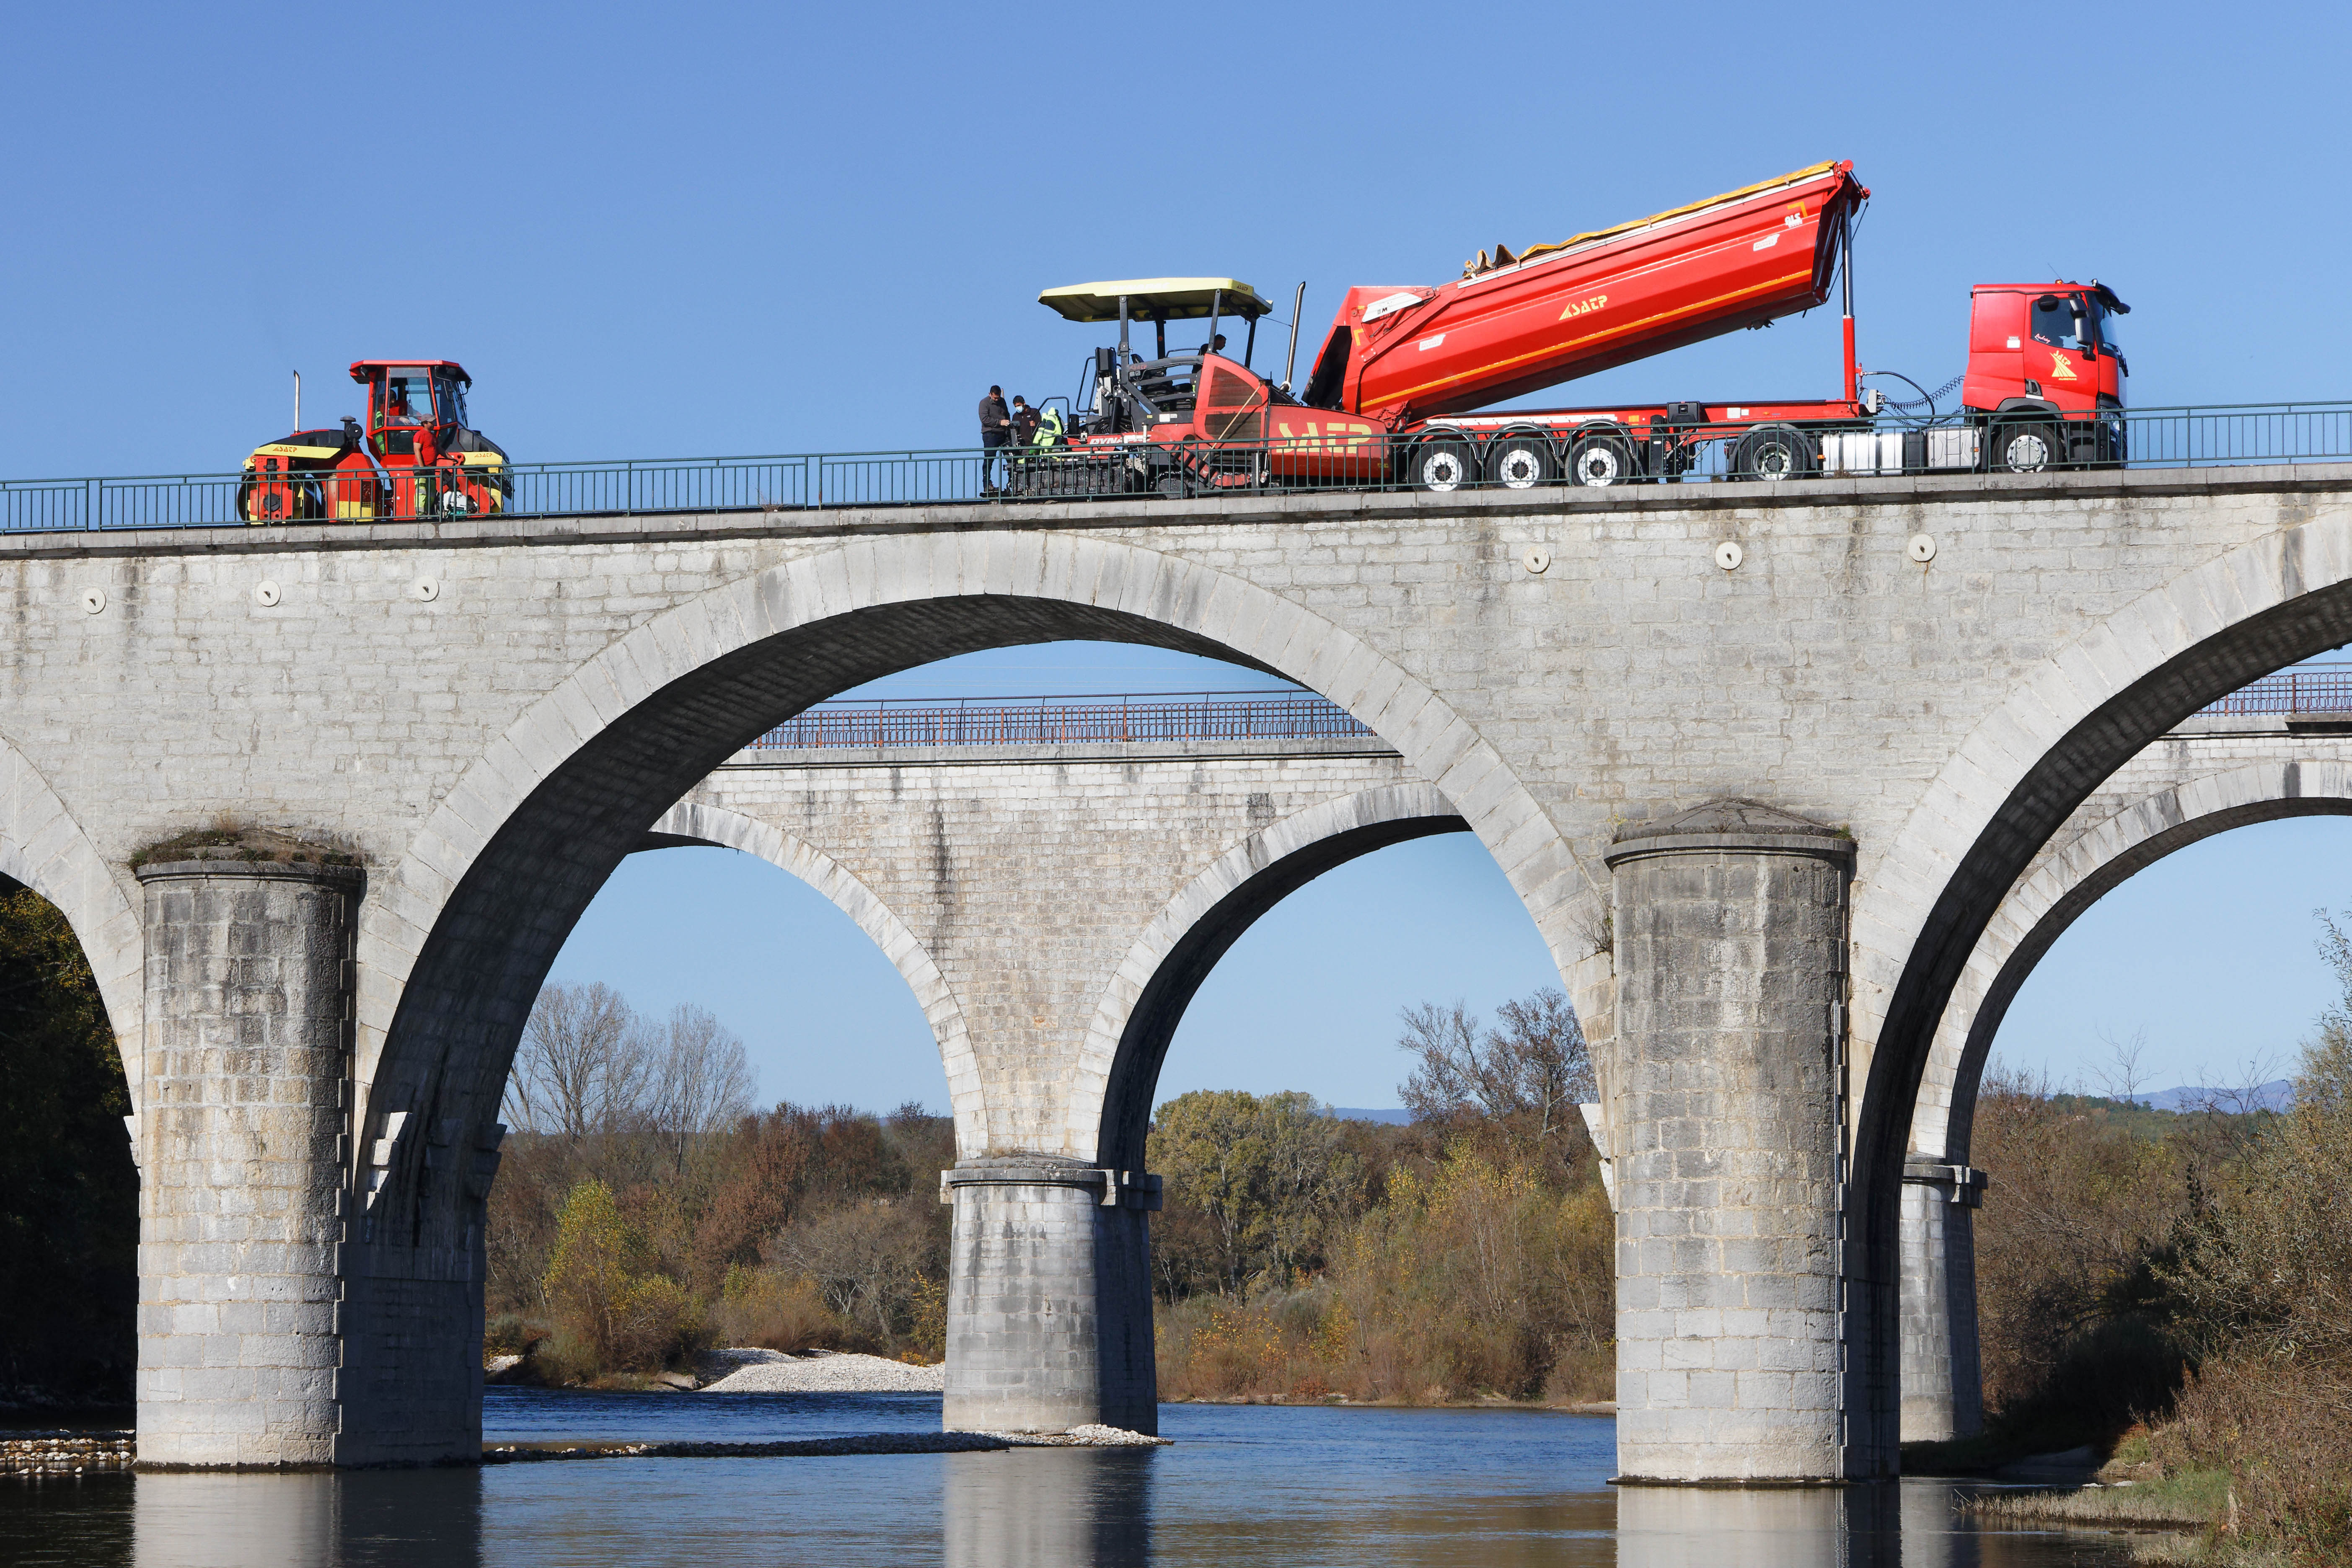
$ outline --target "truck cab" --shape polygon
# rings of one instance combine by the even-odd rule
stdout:
[[[2118,318],[2130,310],[2106,285],[2060,280],[2045,283],[1978,285],[1972,289],[1969,353],[1961,395],[1963,410],[1994,426],[1994,467],[2020,472],[2057,464],[2119,460],[2120,423],[2108,416],[2126,406],[2127,364],[2121,347]],[[2027,431],[2032,440],[2056,441],[2043,462],[2000,449],[2001,431]]]

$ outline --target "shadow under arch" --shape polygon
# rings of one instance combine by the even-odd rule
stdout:
[[[1493,853],[1568,975],[1577,915],[1593,898],[1592,885],[1548,817],[1491,745],[1430,689],[1350,633],[1265,589],[1199,563],[1121,542],[1078,535],[1012,531],[867,538],[726,584],[656,617],[587,661],[493,742],[443,799],[361,918],[358,1071],[370,1122],[396,1108],[478,1126],[490,1116],[530,1005],[557,951],[598,888],[661,815],[729,755],[781,719],[832,694],[898,670],[988,647],[1063,639],[1153,644],[1274,670],[1337,701],[1394,746],[1413,772],[1439,787]],[[457,1225],[455,1194],[436,1217],[415,1211],[398,1227],[421,1246],[435,1225]]]
[[[685,802],[673,806],[649,829],[642,849],[701,846],[735,849],[768,862],[812,887],[847,916],[877,944],[909,986],[933,1033],[945,1068],[960,1144],[986,1147],[988,1134],[978,1067],[961,1004],[929,952],[899,917],[878,896],[836,861],[797,837],[740,813],[710,805]]]
[[[1100,1115],[1095,1127],[1075,1127],[1108,1166],[1141,1170],[1156,1084],[1171,1041],[1186,1008],[1215,964],[1255,921],[1287,896],[1328,870],[1388,846],[1423,837],[1470,830],[1458,810],[1433,786],[1416,784],[1383,787],[1322,803],[1249,835],[1170,900],[1140,935],[1106,988],[1087,1028],[1071,1112],[1077,1117],[1099,1097]]]

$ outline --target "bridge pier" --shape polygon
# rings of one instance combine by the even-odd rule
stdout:
[[[1617,1150],[1618,1458],[1623,1479],[1663,1482],[1829,1482],[1890,1472],[1892,1457],[1849,1447],[1843,1173],[1847,905],[1854,842],[1827,827],[1769,807],[1728,800],[1622,830],[1604,858],[1612,869],[1618,1024],[1612,1081]]]
[[[1899,1296],[1901,1406],[1901,1441],[1943,1441],[1976,1434],[1982,1427],[1982,1400],[1973,1247],[1973,1215],[1986,1190],[1985,1173],[1914,1153],[1906,1162],[1900,1218],[1901,1277]]]
[[[1039,1158],[971,1161],[941,1173],[941,1194],[954,1208],[947,1319],[947,1379],[942,1424],[949,1430],[1058,1431],[1092,1423],[1156,1435],[1157,1404],[1147,1211],[1160,1207],[1159,1178]]]
[[[352,1027],[352,906],[362,875],[354,868],[212,859],[142,866],[146,937],[142,1116],[136,1141],[142,1167],[137,1423],[142,1467],[277,1468],[335,1464],[341,1426],[341,1240],[347,1194],[343,1142]]]

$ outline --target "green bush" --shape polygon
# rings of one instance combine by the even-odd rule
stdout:
[[[556,1241],[543,1287],[558,1326],[552,1355],[574,1378],[606,1372],[652,1372],[699,1347],[703,1327],[695,1300],[677,1282],[654,1270],[652,1252],[642,1234],[624,1220],[609,1187],[593,1178],[575,1186],[559,1215]]]
[[[861,1348],[865,1336],[826,1305],[818,1286],[805,1279],[789,1279],[772,1271],[749,1269],[739,1265],[730,1268],[719,1297],[710,1310],[709,1321],[714,1341],[730,1346],[761,1347],[793,1353],[814,1348]]]

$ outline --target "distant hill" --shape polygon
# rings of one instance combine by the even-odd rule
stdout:
[[[2292,1081],[2282,1078],[2262,1085],[2250,1091],[2218,1089],[2205,1087],[2183,1086],[2138,1096],[2141,1102],[2157,1110],[2177,1111],[2216,1106],[2226,1110],[2254,1109],[2282,1111],[2291,1109],[2294,1100]]]
[[[1334,1118],[1394,1125],[1409,1124],[1412,1120],[1411,1112],[1402,1109],[1376,1109],[1335,1107],[1329,1108],[1329,1112]]]

